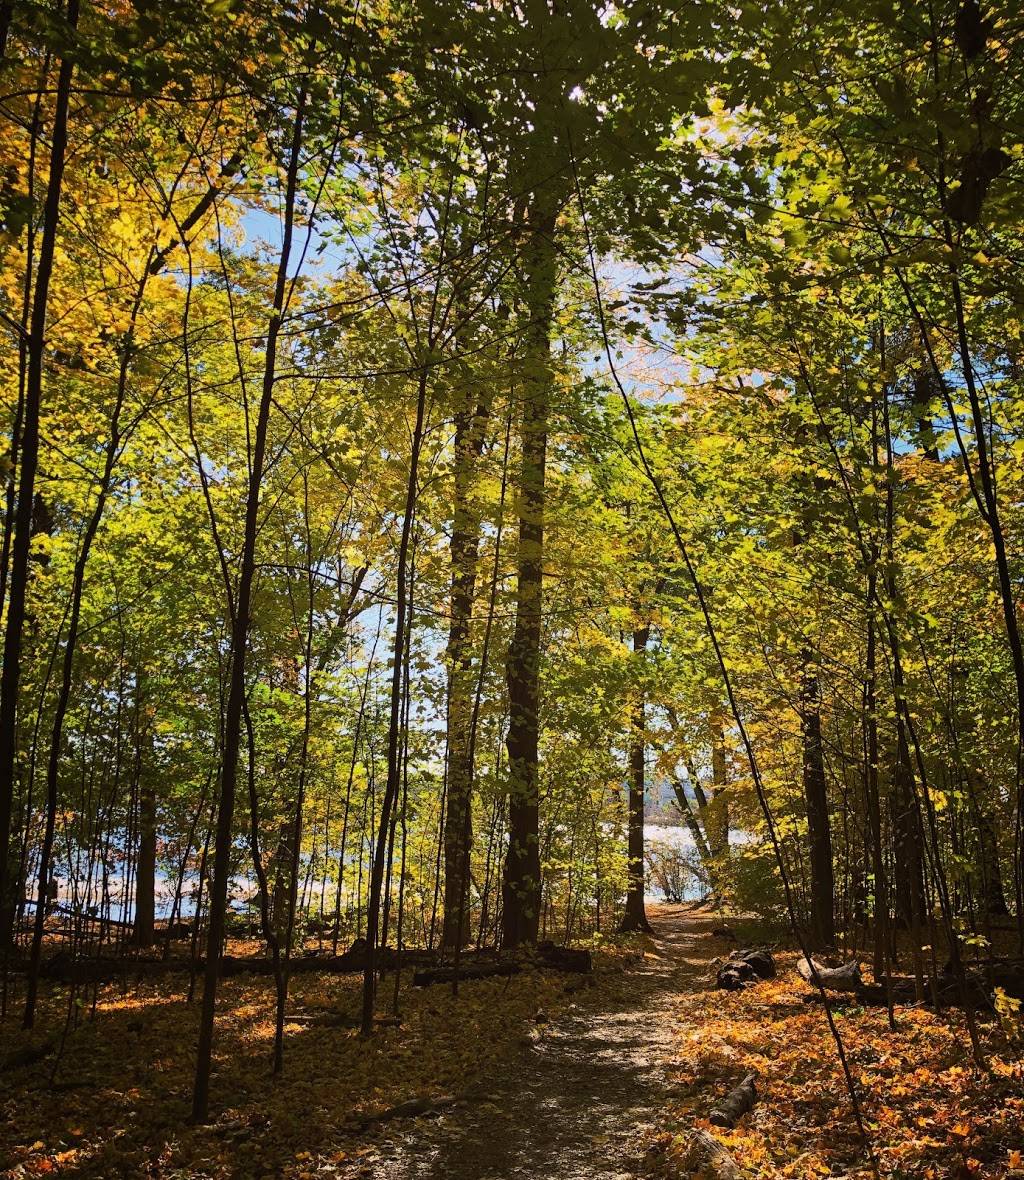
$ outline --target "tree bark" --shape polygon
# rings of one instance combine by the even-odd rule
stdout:
[[[931,370],[923,367],[916,372],[913,379],[913,413],[918,435],[917,442],[922,454],[932,462],[939,462],[940,458],[932,415],[935,384]]]
[[[834,883],[831,836],[818,700],[818,679],[810,652],[805,652],[801,688],[801,717],[803,748],[803,784],[808,825],[810,876],[810,949],[820,949],[832,946],[835,939],[834,914]]]
[[[381,903],[392,811],[398,798],[402,777],[400,750],[405,652],[408,633],[406,621],[408,605],[408,584],[407,573],[413,518],[416,505],[419,459],[425,423],[428,368],[422,367],[418,381],[416,411],[396,574],[396,608],[387,754],[387,776],[382,801],[370,878],[370,889],[367,908],[367,957],[363,980],[361,1034],[369,1037],[372,1033],[374,1019],[376,956],[381,913]]]
[[[268,321],[262,387],[253,442],[252,464],[247,485],[244,531],[237,590],[232,618],[228,696],[223,728],[223,765],[214,846],[214,875],[209,901],[208,938],[192,1108],[192,1122],[207,1122],[218,972],[224,937],[233,822],[245,692],[245,664],[249,637],[260,501],[276,375],[276,357],[287,292],[303,126],[307,95],[303,85],[298,96],[290,147],[285,199],[282,243],[276,276],[272,312]]]
[[[876,590],[874,571],[869,574],[865,690],[865,735],[866,753],[865,782],[866,806],[871,847],[870,852],[873,887],[873,974],[877,983],[886,974],[887,936],[889,917],[888,889],[883,848],[881,812],[879,789],[879,745],[878,740],[876,666],[877,658],[877,639],[873,607]]]
[[[508,845],[503,876],[503,944],[508,949],[537,941],[541,893],[539,843],[539,787],[538,783],[541,634],[542,612],[546,452],[552,378],[550,344],[556,278],[555,211],[541,194],[535,193],[525,229],[527,240],[523,255],[529,323],[526,333],[525,370],[522,383],[521,458],[518,506],[519,526],[515,628],[505,664],[509,701],[509,727],[506,741],[509,779]]]
[[[809,960],[805,957],[801,957],[797,964],[797,972],[805,982],[821,985],[826,990],[857,992],[862,986],[859,961],[853,960],[837,968],[829,968],[820,964],[815,960]]]
[[[900,922],[911,934],[911,950],[919,1000],[924,998],[923,960],[921,952],[923,924],[925,920],[923,856],[918,809],[906,730],[902,715],[897,715],[897,746],[891,798],[895,867],[894,895],[896,915]],[[897,695],[902,692],[902,684],[896,686]]]
[[[703,831],[694,812],[693,807],[686,793],[686,784],[677,778],[672,778],[671,783],[676,799],[676,805],[693,840],[702,864],[711,872],[712,864],[712,856]],[[688,781],[693,782],[692,776]]]
[[[628,829],[628,884],[624,914],[619,928],[620,932],[639,931],[650,932],[651,928],[645,912],[644,830],[645,774],[645,698],[642,666],[638,666],[637,679],[630,720]],[[633,631],[633,652],[639,657],[646,651],[650,628],[644,627]]]
[[[711,1124],[720,1128],[733,1129],[738,1121],[755,1106],[758,1100],[755,1074],[749,1074],[712,1109],[708,1117]]]
[[[143,778],[140,788],[139,851],[136,872],[135,908],[133,940],[141,949],[153,946],[155,930],[155,881],[157,824],[155,788],[151,780]]]
[[[684,1175],[698,1175],[716,1180],[742,1180],[744,1174],[726,1148],[707,1132],[701,1129],[697,1129],[691,1132],[683,1162]]]
[[[58,71],[48,180],[27,347],[28,355],[20,448],[20,468],[9,581],[7,588],[7,616],[0,681],[0,944],[11,939],[15,902],[10,867],[10,836],[16,776],[17,713],[35,487],[39,453],[43,358],[45,349],[49,288],[53,270],[68,138],[68,121],[73,65],[71,58],[63,58]],[[66,22],[73,33],[78,28],[79,0],[68,0]]]
[[[474,406],[471,390],[467,392],[457,417],[454,441],[453,522],[450,550],[451,574],[451,616],[447,648],[448,680],[447,737],[447,805],[443,835],[445,872],[442,944],[449,949],[465,943],[469,936],[469,919],[465,902],[472,845],[472,798],[474,775],[472,732],[474,678],[472,674],[470,631],[479,557],[480,519],[472,498],[476,467],[482,453],[491,399],[489,389]]]

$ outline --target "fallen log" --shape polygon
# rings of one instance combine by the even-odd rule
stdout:
[[[336,1028],[357,1029],[361,1027],[361,1017],[340,1013],[323,1012],[325,1013],[299,1013],[286,1015],[285,1025],[294,1025],[304,1028]],[[373,1021],[374,1027],[401,1027],[401,1020],[397,1017],[374,1016]]]
[[[750,984],[776,977],[776,967],[774,959],[768,950],[763,948],[749,948],[733,952],[718,971],[716,978],[716,987],[723,990],[738,991]]]
[[[63,951],[42,962],[40,973],[44,978],[63,983],[105,983],[156,978],[191,969],[192,959],[86,959],[74,960]],[[364,971],[366,960],[365,944],[361,941],[340,955],[309,954],[294,958],[289,963],[289,973],[293,975],[320,972],[331,974],[358,973]],[[241,956],[223,955],[220,962],[221,977],[232,977],[243,974],[272,975],[274,971],[273,960],[266,956]],[[403,950],[400,955],[393,946],[379,949],[377,964],[381,970],[395,970],[400,962],[404,968],[437,963],[438,953],[424,950]],[[203,971],[204,960],[200,958],[194,961],[197,972]],[[24,970],[26,965],[16,964],[13,969]]]
[[[143,958],[93,958],[75,960],[63,950],[43,961],[40,976],[55,982],[84,984],[142,981],[191,970],[194,961],[186,958],[155,959]],[[337,974],[360,973],[366,968],[366,941],[358,938],[349,949],[338,955],[312,953],[292,958],[289,964],[289,975],[313,973]],[[590,950],[560,947],[550,943],[542,943],[537,947],[534,961],[538,967],[576,973],[588,973],[593,969]],[[375,961],[379,970],[394,971],[399,967],[427,969],[435,967],[441,972],[452,972],[454,968],[441,962],[436,951],[404,948],[400,954],[395,947],[381,947]],[[220,962],[220,975],[225,978],[246,974],[273,975],[274,961],[266,955],[250,956],[223,955]],[[483,978],[490,974],[512,973],[506,965],[495,971],[496,964],[492,951],[464,951],[459,970],[459,979]],[[27,970],[27,961],[11,964],[13,970]],[[205,966],[201,957],[194,962],[195,969],[200,973]]]
[[[932,1007],[937,1000],[940,1007],[992,1008],[995,989],[1000,987],[1011,997],[1024,1000],[1024,961],[1007,959],[984,962],[971,962],[964,965],[963,981],[958,980],[951,963],[947,963],[933,983],[926,978],[924,1003]],[[858,1003],[868,1006],[885,1006],[890,998],[894,1004],[906,1005],[918,1002],[915,980],[906,976],[892,976],[888,979],[869,985],[858,978],[856,987],[848,989],[829,982],[830,970],[819,968],[825,988],[831,990],[852,990]],[[811,982],[805,963],[797,965],[801,977]],[[845,971],[854,965],[846,964],[841,970]]]
[[[499,976],[507,977],[518,973],[522,969],[518,963],[508,962],[461,966],[457,969],[453,967],[443,967],[416,971],[413,976],[413,986],[424,987],[442,983],[451,983],[457,979],[461,982],[476,980]]]
[[[742,1180],[743,1173],[727,1149],[705,1130],[697,1129],[691,1133],[683,1159],[684,1175],[691,1177],[702,1177],[706,1180]]]
[[[1024,999],[1024,961],[1017,959],[993,959],[993,960],[966,964],[968,981],[981,984],[991,991],[998,987],[1003,989],[1007,995],[1019,999]],[[940,979],[956,981],[952,964],[947,964]]]
[[[834,1004],[853,1003],[864,1006],[885,1007],[891,1000],[894,1005],[911,1006],[921,1002],[926,1006],[934,1007],[935,998],[931,984],[926,978],[923,1001],[918,1002],[915,980],[902,976],[890,978],[888,988],[885,983],[869,984],[862,983],[855,991],[848,993],[849,999],[830,998],[829,1002]],[[956,979],[945,975],[940,975],[936,981],[938,989],[938,1002],[941,1007],[962,1008],[966,1005],[973,1008],[992,1008],[992,991],[981,977],[967,975],[963,991]],[[822,999],[821,993],[816,991],[803,997],[806,1003],[819,1003]]]
[[[439,1115],[444,1110],[452,1106],[456,1101],[455,1097],[447,1095],[435,1098],[418,1098],[405,1101],[383,1111],[376,1115],[369,1116],[359,1121],[358,1126],[362,1129],[378,1124],[386,1123],[396,1119]]]
[[[415,986],[429,986],[435,984],[453,982],[456,978],[460,981],[475,980],[498,976],[508,976],[519,973],[524,967],[532,965],[540,968],[580,974],[592,972],[592,956],[589,950],[557,946],[551,942],[540,942],[533,955],[522,961],[511,960],[468,963],[463,960],[457,968],[452,964],[444,964],[415,972],[413,982]]]
[[[0,1073],[28,1066],[45,1059],[55,1052],[57,1047],[57,1040],[47,1040],[36,1044],[25,1046],[8,1052],[0,1061]]]
[[[753,1108],[758,1100],[758,1095],[755,1083],[755,1075],[749,1074],[736,1086],[728,1094],[709,1114],[709,1122],[715,1126],[732,1130],[738,1121]]]
[[[366,960],[365,947],[354,947],[338,956],[313,954],[291,959],[288,972],[293,975],[320,972],[331,974],[357,973],[365,970]],[[395,947],[379,948],[376,963],[379,970],[395,970],[400,964],[405,967],[436,963],[437,952],[403,950],[400,957]],[[221,976],[229,977],[244,973],[255,974],[273,974],[273,960],[266,957],[237,957],[226,955],[221,958]]]
[[[804,981],[818,986],[818,983],[827,990],[856,992],[862,989],[863,983],[860,972],[860,964],[856,959],[836,968],[829,968],[812,959],[802,957],[797,964],[797,972]]]
[[[592,969],[592,956],[590,950],[558,946],[549,940],[537,944],[537,956],[543,966],[547,968],[576,973],[590,973]]]

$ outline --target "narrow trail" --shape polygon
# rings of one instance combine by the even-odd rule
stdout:
[[[640,962],[546,1025],[538,1045],[523,1048],[511,1069],[487,1079],[469,1101],[461,1102],[438,1120],[420,1119],[385,1146],[362,1174],[385,1180],[624,1180],[641,1174],[652,1131],[662,1114],[669,1090],[664,1066],[672,1056],[680,1001],[703,985],[700,979],[715,951],[712,941],[702,937],[718,920],[677,906],[651,906],[653,945]]]

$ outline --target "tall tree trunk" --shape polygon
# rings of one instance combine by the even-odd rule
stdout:
[[[923,962],[921,954],[922,932],[925,919],[923,863],[917,800],[915,796],[913,774],[906,730],[902,717],[898,715],[896,756],[891,797],[895,863],[895,909],[900,922],[911,934],[913,963],[918,999],[924,1000]]]
[[[49,173],[27,348],[28,355],[20,448],[20,467],[11,561],[7,591],[7,616],[0,681],[0,944],[10,941],[15,903],[10,867],[10,836],[16,773],[17,711],[36,476],[38,467],[43,360],[45,347],[49,288],[53,270],[68,134],[68,118],[73,66],[71,58],[63,58],[59,68],[56,90]],[[67,23],[73,33],[78,27],[79,0],[68,0]]]
[[[867,561],[866,590],[867,626],[865,661],[864,711],[866,764],[865,771],[866,805],[871,845],[871,862],[873,882],[873,974],[876,982],[889,977],[889,933],[890,915],[889,885],[884,849],[879,777],[878,693],[877,668],[877,611],[882,608],[878,592],[878,563],[882,550],[875,532],[864,552]],[[872,401],[870,417],[871,458],[873,467],[877,468],[879,461],[879,429],[877,404]],[[889,522],[892,506],[891,490],[886,497],[886,535],[890,532]],[[880,524],[877,501],[873,511],[873,524],[876,531]],[[885,334],[883,330],[878,337],[884,353]],[[888,427],[888,395],[886,391],[885,423]],[[888,1006],[890,1025],[893,1019],[890,993]]]
[[[273,874],[273,882],[270,899],[270,908],[271,918],[279,943],[283,945],[291,884],[290,877],[290,868],[292,861],[292,837],[294,826],[295,797],[291,789],[287,789],[281,806],[282,816],[279,822],[277,838],[271,860],[271,867]]]
[[[273,1059],[273,1073],[282,1073],[285,1017],[288,993],[290,959],[295,929],[304,809],[308,774],[313,698],[313,640],[316,603],[313,548],[309,522],[309,491],[307,479],[304,483],[304,516],[307,566],[306,573],[307,582],[306,623],[303,653],[303,726],[300,749],[298,782],[294,803],[291,835],[291,859],[288,869],[289,888],[286,900],[283,946],[283,971],[279,968],[275,1025],[275,1039]],[[313,863],[312,856],[308,865],[311,872]]]
[[[456,418],[454,445],[454,487],[453,524],[450,548],[451,572],[451,617],[446,655],[448,670],[447,746],[448,750],[447,797],[443,840],[445,865],[443,947],[453,948],[464,943],[469,937],[469,920],[464,900],[467,891],[472,841],[472,797],[474,774],[474,759],[471,739],[474,678],[472,674],[470,631],[479,556],[480,519],[473,501],[474,472],[481,455],[491,399],[488,393],[473,409],[471,391]]]
[[[217,983],[224,936],[235,798],[245,693],[245,663],[249,636],[260,502],[269,426],[275,386],[277,349],[288,284],[288,270],[292,243],[302,135],[307,95],[303,84],[298,95],[288,165],[281,252],[277,268],[272,311],[268,322],[261,394],[253,443],[252,463],[247,488],[244,531],[231,631],[229,686],[223,733],[223,763],[214,848],[214,871],[209,903],[208,936],[191,1121],[202,1124],[209,1114],[209,1085],[212,1056]]]
[[[134,941],[141,949],[153,946],[155,934],[155,884],[157,822],[155,785],[147,775],[140,784],[139,847],[135,896],[135,910],[133,930]]]
[[[961,441],[956,408],[949,385],[923,325],[921,335],[936,384],[940,388],[952,418],[965,467],[978,509],[991,534],[1001,603],[1014,674],[1017,710],[1017,747],[1014,855],[1014,887],[1019,945],[1024,950],[1024,874],[1021,869],[1024,834],[1024,666],[1024,642],[1021,635],[1014,584],[998,493],[996,462],[991,450],[991,408],[983,404],[972,353],[958,265],[951,265],[950,279],[956,327],[956,338],[968,399],[977,454],[977,482],[971,473],[969,458]],[[947,211],[951,208],[947,172],[946,131],[936,125],[936,142],[938,151],[937,186],[941,207]],[[965,229],[959,236],[947,214],[942,221],[944,239],[954,260],[971,239]],[[980,139],[986,131],[983,104],[979,103],[972,107],[973,131]],[[930,47],[933,76],[937,92],[941,84],[940,56],[936,37]],[[920,313],[914,308],[914,313],[920,324]]]
[[[143,685],[143,673],[140,667],[136,676],[136,722],[135,779],[138,785],[139,809],[139,841],[136,874],[133,940],[139,947],[147,948],[153,946],[155,934],[155,890],[157,823],[157,796],[152,770],[152,759],[145,756],[152,734],[152,727],[147,723]]]
[[[509,726],[506,740],[509,781],[508,845],[503,876],[502,944],[508,949],[537,941],[541,892],[539,844],[539,715],[546,452],[552,381],[550,343],[556,279],[555,211],[541,194],[535,193],[526,226],[527,241],[523,253],[528,323],[522,385],[521,460],[517,507],[519,520],[515,630],[507,654],[506,669],[509,703]]]
[[[627,848],[628,858],[628,884],[624,914],[619,928],[621,932],[652,930],[645,913],[644,832],[645,774],[646,770],[644,669],[641,664],[637,671],[637,680],[630,716],[628,832]],[[633,631],[633,652],[640,657],[646,650],[649,637],[649,627],[643,627]]]
[[[271,912],[268,879],[259,845],[259,802],[256,784],[256,745],[251,713],[247,703],[243,701],[243,715],[247,745],[247,780],[249,807],[249,844],[253,867],[257,882],[257,892],[261,930],[270,953],[274,978],[278,1013],[283,1012],[286,999],[286,980],[282,960],[280,939]],[[272,1069],[276,1076],[283,1069],[283,1042],[275,1023],[275,1038],[272,1058],[273,1062]]]
[[[126,386],[125,378],[130,350],[126,349],[122,364],[122,378],[119,382],[97,499],[83,534],[73,572],[67,633],[61,663],[61,673],[51,730],[47,760],[46,782],[47,792],[44,831],[38,866],[38,890],[31,948],[25,1012],[23,1023],[25,1028],[33,1027],[44,930],[46,902],[51,872],[51,863],[59,798],[59,776],[64,740],[64,726],[71,699],[72,682],[86,572],[92,545],[102,519],[112,480],[113,471],[121,443],[120,417]],[[132,321],[139,305],[137,300]]]
[[[812,653],[805,651],[803,657],[804,666],[801,685],[801,719],[803,750],[803,785],[808,826],[810,877],[810,949],[820,949],[832,946],[835,939],[834,916],[834,882],[831,834],[823,753],[819,702],[819,684]]]
[[[387,751],[387,777],[382,800],[371,871],[367,914],[366,937],[367,948],[362,995],[361,1034],[366,1037],[372,1034],[376,983],[376,952],[381,914],[381,901],[391,825],[391,816],[399,795],[402,779],[401,746],[404,658],[408,632],[406,621],[409,589],[407,575],[413,515],[416,507],[419,461],[425,423],[428,371],[425,366],[420,373],[417,392],[416,412],[396,573],[396,608]]]
[[[877,639],[873,607],[875,596],[875,574],[873,570],[869,573],[868,603],[869,609],[866,656],[865,693],[865,736],[866,756],[865,779],[866,806],[870,840],[870,853],[873,882],[873,975],[877,982],[886,974],[887,934],[889,915],[889,904],[882,836],[881,810],[879,792],[879,745],[878,740],[876,666],[877,660]]]
[[[129,326],[122,343],[115,397],[96,501],[82,534],[73,571],[67,634],[61,662],[61,677],[56,699],[49,744],[46,775],[47,795],[46,817],[38,869],[38,890],[31,948],[23,1027],[33,1027],[43,940],[46,903],[51,875],[51,862],[59,797],[59,775],[64,742],[64,727],[71,699],[72,683],[86,573],[93,544],[102,521],[122,443],[121,417],[128,386],[128,376],[134,353],[135,327],[145,291],[146,277],[144,273],[137,286],[131,312]]]
[[[905,688],[899,642],[893,611],[897,600],[895,545],[895,499],[897,484],[889,402],[890,390],[883,385],[883,427],[885,446],[886,490],[884,519],[885,597],[887,608],[883,614],[890,650],[893,695],[896,713],[896,757],[889,796],[894,847],[894,876],[893,889],[896,915],[910,930],[916,998],[924,1000],[924,973],[922,953],[922,931],[925,920],[924,865],[923,835],[906,723]],[[893,960],[895,960],[895,939],[893,939]]]
[[[719,808],[712,814],[708,797],[700,781],[696,765],[690,753],[685,751],[683,759],[687,774],[686,783],[674,777],[670,780],[676,799],[676,805],[693,839],[702,864],[707,872],[713,892],[718,892],[718,878],[712,841],[713,836],[719,840],[724,851],[728,849],[728,807],[724,792],[727,775],[724,742],[724,731],[720,716],[712,714],[710,725],[712,737],[712,775],[720,779],[720,784],[712,790],[719,792]],[[678,734],[683,727],[675,710],[669,705],[666,711],[673,730]],[[687,784],[693,793],[696,811],[687,794]],[[724,839],[722,830],[723,811],[725,828]]]

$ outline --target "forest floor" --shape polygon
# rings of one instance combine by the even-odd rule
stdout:
[[[646,1176],[682,1180],[689,1133],[696,1127],[711,1132],[750,1177],[871,1177],[825,1015],[795,971],[796,953],[778,948],[779,977],[733,994],[715,990],[715,966],[734,946],[712,932],[723,925],[721,917],[684,906],[649,907],[653,936],[634,939],[643,955],[597,972],[597,984],[555,1018],[541,1022],[502,1071],[492,1071],[441,1117],[397,1125],[338,1170],[348,1180],[617,1180]],[[987,1068],[973,1066],[964,1013],[907,1006],[896,1011],[896,1032],[889,1029],[885,1009],[865,1008],[839,997],[833,1010],[853,1072],[879,1176],[894,1180],[1024,1179],[1024,1090],[1020,1048],[995,1019],[980,1019]],[[711,1127],[706,1115],[748,1073],[755,1073],[761,1101],[733,1132]],[[757,927],[749,922],[730,923],[755,943]]]
[[[601,981],[595,989],[558,1016],[539,1022],[507,1069],[483,1080],[473,1101],[438,1120],[418,1120],[415,1127],[375,1149],[372,1161],[361,1160],[347,1174],[392,1180],[621,1180],[648,1172],[661,1146],[657,1136],[672,1090],[669,1075],[682,1007],[707,970],[712,946],[707,936],[720,919],[694,916],[686,907],[652,906],[654,936],[644,940],[645,952],[621,973]]]
[[[221,985],[213,1083],[214,1121],[207,1127],[186,1125],[199,1004],[186,1002],[182,982],[152,981],[124,990],[113,984],[85,997],[60,1055],[0,1073],[0,1177],[9,1180],[41,1175],[207,1180],[333,1177],[354,1180],[608,1180],[644,1175],[677,1178],[688,1132],[706,1123],[713,1104],[747,1073],[756,1073],[762,1100],[734,1131],[711,1130],[750,1177],[869,1176],[824,1014],[794,971],[795,953],[778,949],[779,977],[736,994],[714,991],[714,962],[733,947],[711,933],[722,919],[684,907],[656,906],[649,911],[655,934],[618,940],[596,951],[593,976],[529,970],[509,978],[463,982],[458,998],[445,986],[402,989],[400,1026],[381,1028],[369,1043],[357,1037],[358,978],[311,973],[293,979],[283,1077],[269,1077],[273,989],[267,977],[229,978]],[[885,1011],[849,1002],[835,1009],[883,1178],[1023,1178],[1024,1094],[1019,1042],[993,1018],[981,1022],[988,1069],[973,1066],[963,1013],[899,1008],[895,1033],[888,1030]],[[29,1036],[17,1029],[16,995],[0,1032],[0,1067],[28,1045],[59,1036],[69,1010],[65,988],[45,994],[39,1029]],[[392,976],[382,982],[378,1009],[390,1007]]]

